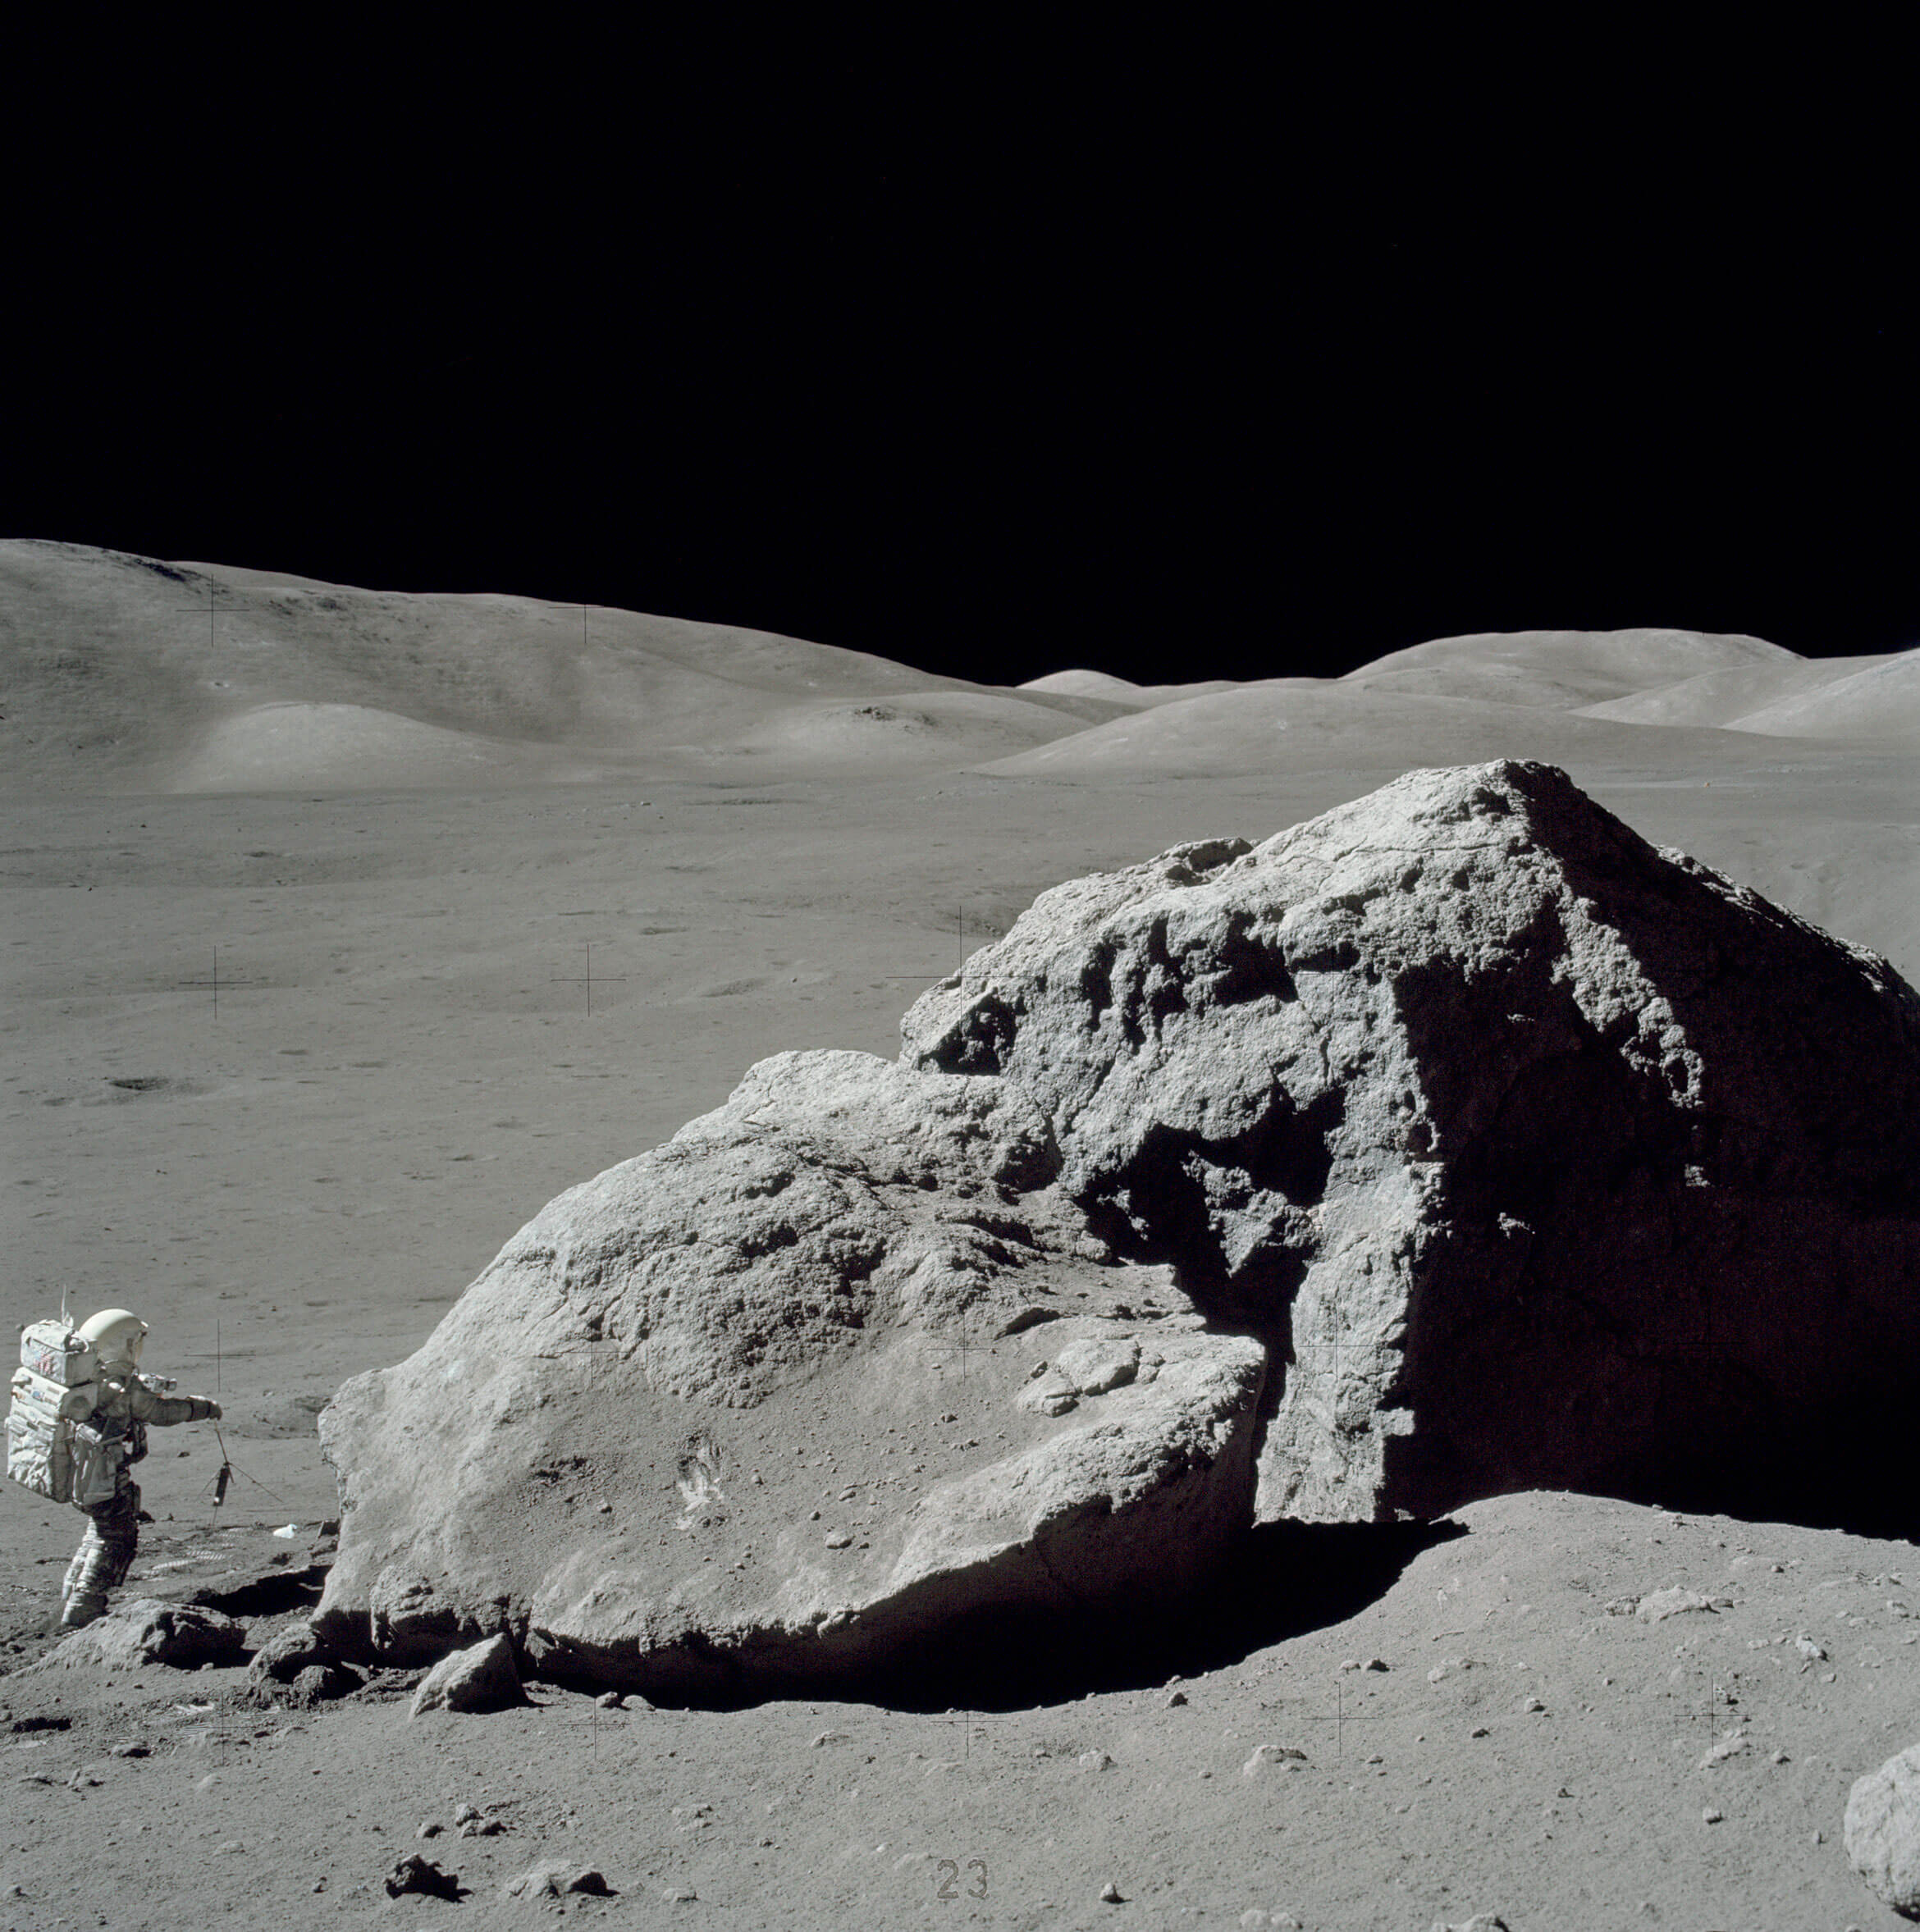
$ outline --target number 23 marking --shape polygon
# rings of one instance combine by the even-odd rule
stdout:
[[[936,1898],[945,1901],[953,1900],[963,1895],[954,1889],[958,1883],[961,1869],[960,1861],[949,1857],[937,1861],[937,1870],[940,1875],[935,1894]],[[976,1857],[965,1861],[967,1870],[976,1875],[975,1884],[968,1887],[963,1896],[978,1900],[987,1898],[987,1874],[985,1861]]]

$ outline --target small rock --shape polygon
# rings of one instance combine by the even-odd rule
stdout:
[[[1364,1666],[1365,1671],[1376,1673],[1385,1673],[1389,1671],[1390,1666],[1383,1659],[1376,1656],[1368,1659]]]
[[[685,1903],[697,1902],[698,1894],[693,1888],[685,1886],[664,1888],[661,1894],[663,1902],[671,1904]]]
[[[299,1669],[288,1684],[274,1686],[265,1700],[295,1709],[310,1709],[317,1705],[348,1696],[362,1687],[363,1679],[350,1665],[329,1662],[309,1665]]]
[[[1849,1860],[1870,1890],[1893,1911],[1909,1918],[1920,1916],[1920,1745],[1901,1752],[1854,1784],[1845,1808],[1844,1839]]]
[[[414,1718],[438,1708],[456,1712],[482,1712],[526,1702],[510,1642],[504,1633],[497,1633],[480,1644],[451,1653],[433,1666],[416,1692],[410,1713]]]
[[[1639,1601],[1635,1615],[1639,1621],[1655,1623],[1680,1614],[1712,1612],[1713,1605],[1704,1595],[1677,1587],[1651,1593]]]
[[[1106,1393],[1135,1379],[1141,1356],[1138,1344],[1130,1338],[1109,1340],[1095,1338],[1072,1341],[1062,1346],[1054,1360],[1055,1371],[1077,1395],[1093,1395]]]
[[[303,1620],[287,1625],[273,1635],[256,1651],[249,1665],[249,1684],[262,1688],[267,1683],[290,1683],[306,1668],[339,1662],[333,1649],[314,1633],[309,1621]]]
[[[598,1870],[560,1862],[550,1862],[536,1866],[505,1882],[505,1894],[515,1897],[560,1898],[573,1893],[605,1897],[616,1896]]]
[[[1175,1691],[1168,1695],[1165,1701],[1166,1708],[1173,1708],[1187,1705],[1190,1701],[1185,1692]]]
[[[1028,1411],[1055,1417],[1067,1413],[1078,1406],[1078,1393],[1072,1383],[1057,1370],[1049,1368],[1027,1382],[1017,1398],[1017,1406]]]
[[[199,1605],[138,1598],[115,1607],[93,1623],[73,1633],[42,1659],[25,1667],[21,1674],[77,1667],[112,1671],[132,1670],[157,1665],[182,1669],[225,1667],[239,1663],[245,1651],[245,1626],[217,1611]]]
[[[1823,1647],[1804,1635],[1800,1635],[1795,1638],[1795,1648],[1799,1655],[1808,1660],[1826,1660],[1829,1654]]]
[[[423,1841],[430,1839],[441,1834],[444,1828],[438,1821],[428,1820],[420,1824],[416,1834],[417,1839]]]
[[[1102,1889],[1099,1896],[1101,1902],[1114,1904],[1124,1902],[1122,1895],[1115,1884],[1110,1880]]]
[[[114,1747],[114,1755],[123,1758],[134,1759],[144,1758],[151,1755],[150,1747],[141,1742],[130,1742]]]
[[[618,1691],[609,1691],[600,1695],[596,1701],[598,1708],[604,1710],[619,1710],[624,1708],[624,1697],[623,1693]]]
[[[1703,1810],[1702,1820],[1703,1824],[1711,1825],[1723,1821],[1725,1814],[1718,1808],[1711,1806]]]
[[[826,1548],[832,1550],[841,1550],[848,1547],[853,1540],[850,1533],[843,1529],[837,1529],[828,1533],[824,1539]]]
[[[1749,1744],[1744,1734],[1736,1730],[1725,1734],[1702,1756],[1696,1768],[1704,1770],[1748,1751]]]
[[[447,1873],[416,1854],[401,1859],[383,1883],[390,1898],[415,1893],[457,1902],[459,1897],[458,1875]]]
[[[1241,1766],[1242,1775],[1250,1777],[1258,1775],[1269,1768],[1276,1765],[1305,1765],[1307,1761],[1305,1752],[1296,1748],[1263,1743],[1255,1748]]]
[[[482,1815],[477,1806],[469,1803],[462,1805],[457,1808],[453,1818],[453,1824],[457,1827],[480,1820]]]
[[[1529,1697],[1523,1700],[1521,1706],[1523,1712],[1532,1714],[1543,1713],[1546,1710],[1547,1707],[1543,1701],[1537,1697]]]
[[[1077,1761],[1082,1770],[1102,1771],[1113,1767],[1115,1761],[1104,1750],[1094,1749],[1082,1753]]]
[[[1490,1735],[1489,1728],[1484,1725],[1473,1727],[1469,1734],[1470,1738],[1483,1738]]]
[[[1434,1921],[1431,1932],[1509,1932],[1506,1922],[1497,1913],[1475,1914],[1467,1921],[1456,1922]]]
[[[816,1748],[834,1744],[851,1742],[850,1733],[839,1730],[826,1730],[815,1736],[811,1741],[811,1746]]]

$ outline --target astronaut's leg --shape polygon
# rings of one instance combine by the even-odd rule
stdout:
[[[75,1628],[92,1622],[106,1610],[107,1594],[123,1582],[137,1549],[139,1491],[136,1484],[124,1483],[113,1498],[88,1510],[89,1525],[63,1582],[64,1607],[60,1621],[62,1628]]]

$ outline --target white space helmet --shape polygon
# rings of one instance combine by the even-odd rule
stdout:
[[[81,1325],[77,1333],[93,1345],[103,1370],[137,1367],[148,1326],[135,1315],[124,1309],[111,1309],[95,1313]]]

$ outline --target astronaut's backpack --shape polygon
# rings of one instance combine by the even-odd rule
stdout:
[[[97,1354],[92,1346],[60,1320],[31,1324],[22,1330],[21,1365],[14,1372],[7,1429],[7,1475],[38,1495],[83,1508],[112,1496],[117,1474],[121,1446],[92,1427],[89,1422],[101,1394]]]

